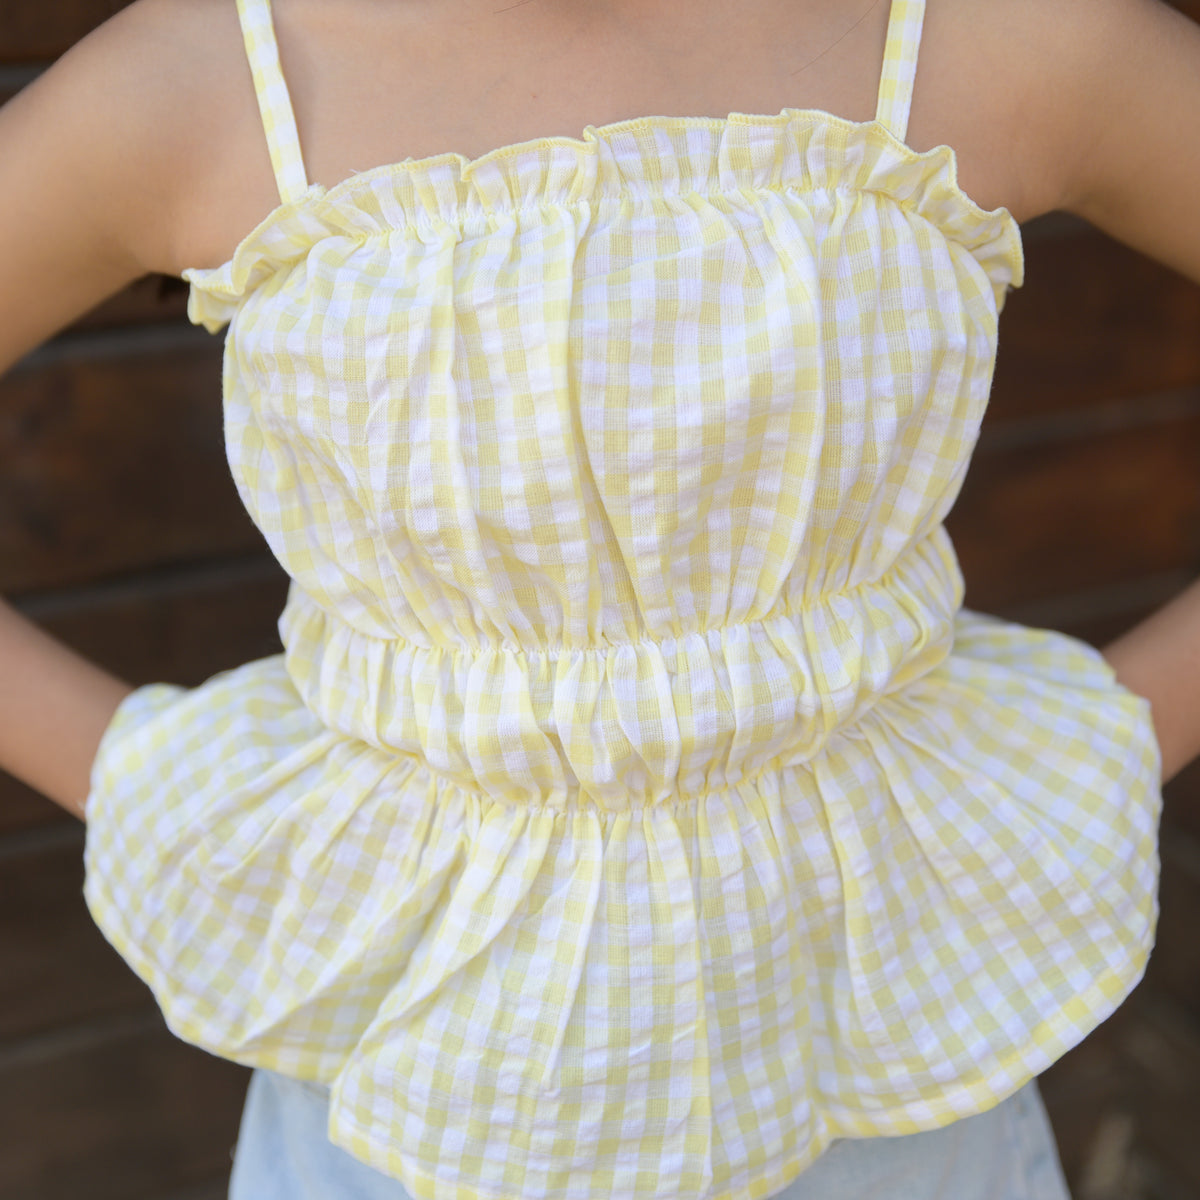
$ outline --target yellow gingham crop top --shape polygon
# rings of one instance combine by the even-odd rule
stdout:
[[[650,116],[503,147],[470,161],[455,152],[368,169],[331,188],[308,184],[266,0],[238,4],[282,201],[219,269],[188,271],[191,319],[215,331],[228,324],[223,382],[228,460],[242,499],[293,583],[280,623],[285,651],[188,688],[151,683],[125,698],[101,741],[88,801],[85,898],[102,932],[151,988],[176,1035],[219,1056],[331,1085],[330,1139],[425,1200],[569,1200],[573,1197],[757,1199],[784,1189],[834,1138],[915,1133],[990,1108],[1045,1068],[1114,1011],[1142,976],[1157,925],[1159,757],[1148,709],[1086,644],[964,611],[961,575],[942,523],[961,485],[992,383],[999,310],[1024,273],[1020,230],[1007,208],[984,211],[960,190],[950,147],[917,153],[904,142],[923,19],[923,0],[893,0],[876,119],[857,123],[811,108],[717,119]]]

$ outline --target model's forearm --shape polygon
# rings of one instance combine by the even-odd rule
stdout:
[[[119,703],[133,688],[67,648],[27,620],[0,597],[0,766],[83,820],[92,765],[101,739]]]
[[[1200,579],[1169,603],[1102,650],[1122,684],[1150,701],[1157,738],[1161,749],[1163,782],[1167,781],[1200,754]]]

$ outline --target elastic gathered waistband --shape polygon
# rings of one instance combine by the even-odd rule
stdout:
[[[395,754],[416,756],[438,775],[510,802],[554,806],[585,798],[611,811],[663,802],[737,783],[770,762],[793,766],[814,756],[834,732],[857,719],[885,695],[937,666],[952,648],[954,617],[962,602],[961,576],[944,542],[930,539],[913,547],[882,579],[817,598],[801,613],[784,613],[675,637],[585,647],[423,646],[403,638],[382,638],[357,630],[294,587],[280,622],[288,673],[306,705],[329,728]]]

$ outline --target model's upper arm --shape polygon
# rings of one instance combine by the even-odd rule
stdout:
[[[187,42],[198,43],[195,0],[139,0],[74,46],[53,66],[0,109],[0,371],[93,306],[145,273],[175,270],[173,240],[180,202],[212,131],[202,104],[197,108],[204,54],[188,53]]]
[[[1200,282],[1200,25],[1158,0],[1037,0],[1038,14],[1027,56],[1025,119],[1038,130],[1043,156],[1041,175],[1050,191],[1043,207],[1073,212],[1128,245]]]

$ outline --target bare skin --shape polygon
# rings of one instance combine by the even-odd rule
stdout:
[[[356,170],[453,151],[471,157],[545,135],[579,137],[583,129],[646,115],[726,117],[731,112],[774,114],[785,108],[819,108],[856,122],[873,119],[889,0],[484,0],[274,0],[275,20],[310,180],[332,187]],[[0,371],[100,301],[147,272],[177,273],[227,262],[241,239],[279,203],[232,0],[139,0],[77,46],[0,112]],[[929,0],[907,141],[918,152],[946,143],[956,151],[959,186],[985,210],[1004,206],[1022,223],[1053,209],[1076,213],[1127,244],[1200,283],[1200,138],[1182,132],[1200,130],[1200,28],[1157,0]],[[0,601],[0,764],[81,818],[99,736],[130,687],[51,641]],[[1200,584],[1104,651],[1124,684],[1151,700],[1167,779],[1200,752]]]
[[[730,112],[774,114],[785,108],[819,108],[857,122],[873,119],[889,14],[889,0],[756,0],[749,4],[626,1],[609,5],[459,0],[441,5],[364,3],[359,0],[275,0],[275,15],[283,65],[291,89],[310,179],[328,187],[369,166],[456,151],[470,157],[541,136],[579,137],[586,124],[601,125],[645,115],[726,117]],[[997,24],[991,3],[957,2],[929,4],[907,141],[918,151],[946,143],[957,150],[960,186],[983,208],[1008,207],[1021,222],[1055,206],[1049,177],[1027,128],[1028,94],[993,68],[998,51],[981,49],[981,20]],[[219,127],[227,135],[205,161],[225,166],[202,173],[181,225],[176,266],[220,264],[277,200],[248,72],[240,59],[240,35],[232,5],[224,5],[222,28],[209,21],[213,60],[223,70]]]

